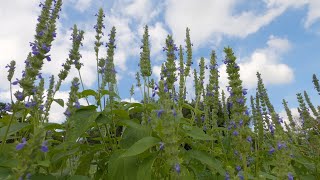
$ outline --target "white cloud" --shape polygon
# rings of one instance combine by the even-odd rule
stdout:
[[[170,29],[171,29],[175,39],[177,40],[178,44],[182,44],[185,37],[185,30],[188,26],[191,30],[191,37],[196,49],[201,44],[209,42],[215,44],[221,41],[221,36],[244,38],[251,34],[256,33],[261,28],[268,25],[289,8],[298,8],[307,5],[309,6],[306,20],[304,22],[306,28],[307,28],[318,20],[320,19],[320,0],[263,0],[266,6],[266,10],[261,10],[259,13],[254,9],[245,10],[235,14],[236,9],[240,3],[251,3],[247,1],[225,0],[226,1],[213,0],[204,0],[200,1],[196,0],[186,0],[182,3],[174,0],[168,0],[166,4],[165,15],[165,20]]]
[[[10,1],[0,1],[0,20],[1,24],[0,39],[0,47],[1,51],[0,56],[0,84],[2,84],[0,90],[6,90],[9,88],[7,79],[7,70],[4,69],[5,65],[10,63],[11,60],[15,60],[17,65],[16,64],[16,68],[15,77],[21,78],[21,72],[24,67],[24,62],[30,50],[29,46],[29,42],[33,40],[33,36],[35,33],[35,26],[37,22],[37,17],[40,10],[38,6],[38,2],[34,1],[26,1],[14,0]]]
[[[153,4],[153,2],[149,0],[134,0],[126,6],[125,4],[122,12],[123,12],[124,15],[129,16],[141,22],[139,23],[141,24],[145,24],[149,22],[153,18],[160,13],[160,9],[159,7],[157,8],[156,4]]]
[[[92,4],[92,0],[71,0],[72,6],[77,10],[81,12],[83,12],[88,9],[91,5]]]
[[[169,34],[163,26],[164,25],[160,22],[158,22],[153,26],[149,27],[150,42],[151,46],[151,55],[156,55],[162,52],[162,47],[166,46],[165,45],[165,40],[168,34]]]
[[[240,77],[243,82],[243,88],[255,88],[257,83],[256,73],[259,72],[261,73],[265,85],[270,84],[286,84],[292,82],[294,79],[294,73],[292,69],[288,65],[281,63],[281,56],[285,53],[289,51],[291,46],[289,41],[286,39],[270,36],[266,47],[262,49],[258,49],[253,52],[249,57],[242,58],[242,62],[239,63],[240,69]],[[221,84],[220,83],[220,87],[225,87],[228,83],[227,75],[226,70],[226,65],[223,64],[219,67]]]
[[[120,100],[123,102],[128,102],[135,103],[139,103],[139,101],[132,97],[133,98],[127,98]]]
[[[209,38],[214,38],[218,40],[220,36],[224,35],[243,38],[250,34],[257,32],[262,27],[269,24],[272,20],[281,14],[286,9],[282,7],[278,7],[270,8],[261,14],[256,14],[250,11],[244,11],[235,15],[234,12],[235,8],[239,1],[231,0],[220,1],[206,0],[199,1],[195,0],[187,0],[183,3],[172,0],[168,0],[167,7],[165,14],[165,18],[166,22],[172,31],[175,39],[178,39],[178,44],[182,44],[185,37],[186,26],[190,28],[191,38],[196,48],[201,43],[207,42]]]

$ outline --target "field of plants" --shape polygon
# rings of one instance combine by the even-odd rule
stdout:
[[[133,98],[135,86],[141,89],[142,99],[140,103],[122,102],[119,96],[114,61],[114,54],[116,46],[116,28],[107,31],[103,23],[105,16],[102,9],[98,10],[94,27],[96,31],[96,39],[92,47],[95,52],[97,71],[96,89],[85,89],[82,79],[81,48],[85,33],[74,24],[71,38],[72,46],[58,76],[45,79],[40,75],[44,63],[54,63],[49,54],[52,44],[56,37],[56,27],[63,0],[47,0],[39,5],[42,9],[38,19],[34,40],[30,44],[31,50],[24,64],[25,68],[22,74],[15,75],[15,61],[8,62],[7,67],[11,93],[11,103],[0,103],[0,179],[37,179],[41,180],[68,179],[78,180],[93,179],[129,180],[170,179],[206,179],[211,180],[256,179],[267,180],[286,179],[320,180],[320,106],[315,107],[306,91],[297,94],[299,118],[294,118],[284,98],[283,105],[286,111],[288,122],[282,119],[270,101],[260,73],[256,73],[258,82],[255,96],[247,97],[247,89],[243,87],[236,59],[232,48],[228,47],[224,49],[229,85],[226,92],[219,85],[219,74],[216,54],[214,50],[208,53],[211,62],[207,65],[202,57],[199,64],[194,64],[193,60],[190,30],[186,28],[185,44],[178,46],[174,43],[174,38],[170,35],[164,40],[166,45],[163,49],[167,60],[162,64],[160,81],[156,81],[152,76],[148,26],[145,26],[140,49],[140,60],[137,64],[136,82],[129,91]],[[70,86],[68,103],[55,96],[68,76],[71,68],[75,68],[79,73],[78,77],[74,77]],[[50,109],[54,102],[65,108],[66,121],[61,124],[49,122]],[[191,101],[187,101],[186,80],[190,75],[194,81],[195,98]],[[320,96],[320,86],[316,75],[310,76],[310,81]],[[206,69],[210,72],[208,85],[204,83]],[[20,87],[20,91],[12,92],[13,86]],[[100,55],[102,51],[108,52],[106,58]],[[80,104],[82,98],[86,103]]]

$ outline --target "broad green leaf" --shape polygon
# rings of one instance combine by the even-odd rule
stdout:
[[[191,158],[198,160],[202,163],[208,165],[209,168],[213,171],[218,172],[222,175],[226,174],[225,173],[225,171],[222,166],[222,163],[218,160],[214,158],[208,154],[204,152],[195,150],[190,150],[185,154]]]
[[[97,117],[101,114],[95,111],[97,110],[87,107],[83,107],[76,111],[75,114],[70,117],[69,120],[71,124],[71,129],[67,131],[67,140],[70,142],[74,142],[84,133],[91,127],[97,118]]]
[[[121,157],[125,157],[134,156],[142,153],[153,146],[159,143],[160,141],[160,139],[153,137],[144,137],[131,146]]]
[[[138,158],[139,157],[134,156],[122,158],[121,156],[125,150],[118,150],[120,151],[115,151],[110,158],[108,165],[108,175],[107,173],[108,178],[107,177],[101,179],[109,179],[133,180],[140,180],[135,178],[136,176],[137,178],[137,173],[139,166],[137,165],[139,161]]]
[[[113,109],[113,114],[114,114],[118,117],[122,119],[130,119],[128,112],[124,110],[118,109],[114,110]]]
[[[259,173],[259,177],[264,178],[270,179],[273,180],[279,179],[277,177],[268,173],[260,171]]]
[[[7,138],[11,135],[23,129],[31,128],[32,126],[31,124],[27,123],[14,123],[16,124],[11,124],[11,125],[8,132]],[[2,141],[3,136],[4,137],[7,130],[8,126],[3,126],[5,127],[0,128],[0,138]]]
[[[45,167],[47,167],[47,169],[50,165],[50,161],[49,160],[45,160],[43,161],[38,161],[38,165]]]
[[[4,168],[0,167],[0,179],[7,179],[8,176],[11,175],[12,172],[13,171],[8,168]]]
[[[65,127],[63,125],[56,123],[44,123],[44,129],[47,130],[51,130],[62,129]]]
[[[94,153],[87,153],[89,154],[85,154],[81,156],[79,162],[80,160],[80,162],[75,173],[77,175],[82,175],[87,176],[89,172],[91,166],[91,162],[94,156]]]
[[[52,99],[62,107],[64,107],[64,101],[61,99]]]
[[[92,96],[97,97],[97,92],[95,92],[95,91],[91,89],[86,89],[88,90],[85,90],[81,92],[78,93],[79,98],[84,98],[85,97]]]
[[[151,180],[152,171],[152,167],[155,160],[158,154],[156,153],[148,157],[143,160],[139,166],[137,174],[137,179],[142,180]]]
[[[185,130],[185,134],[193,138],[193,139],[200,140],[213,140],[215,139],[207,134],[205,134],[203,130],[197,127],[194,127],[194,126],[190,129],[192,130],[187,129]]]

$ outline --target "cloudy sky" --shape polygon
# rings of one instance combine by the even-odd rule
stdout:
[[[244,88],[249,88],[249,95],[254,94],[256,86],[256,71],[260,72],[277,111],[284,116],[281,102],[283,98],[289,102],[289,106],[296,113],[297,102],[296,93],[307,91],[316,105],[320,99],[313,88],[312,79],[313,72],[319,75],[320,59],[320,0],[314,0],[206,0],[99,0],[64,0],[62,11],[58,23],[57,38],[54,42],[51,53],[52,57],[52,63],[45,63],[43,70],[44,76],[57,75],[68,55],[68,51],[71,47],[70,37],[72,24],[77,24],[79,28],[85,31],[84,47],[80,51],[84,65],[82,72],[86,88],[96,88],[96,63],[93,46],[95,31],[93,27],[96,23],[95,15],[100,7],[104,9],[106,16],[104,23],[106,27],[104,34],[108,34],[112,26],[117,27],[115,62],[120,96],[124,99],[129,99],[129,90],[132,84],[135,84],[134,74],[138,70],[138,66],[143,26],[148,25],[150,34],[153,76],[156,80],[159,78],[160,66],[165,59],[162,49],[167,35],[172,34],[176,44],[185,46],[184,40],[186,27],[191,28],[191,39],[194,45],[193,61],[198,62],[201,57],[205,57],[208,61],[211,50],[215,50],[218,56],[219,69],[221,73],[220,86],[224,89],[228,83],[225,71],[223,48],[229,46],[233,48],[241,69],[240,73]],[[9,102],[9,85],[6,79],[7,73],[4,67],[13,59],[17,61],[17,67],[16,78],[20,78],[24,60],[30,51],[29,42],[33,41],[35,30],[36,19],[40,12],[38,5],[40,0],[0,0],[0,21],[1,25],[0,34],[0,101]],[[73,70],[61,90],[56,97],[67,100],[70,80],[78,74]],[[61,115],[64,109],[54,104],[50,119],[54,122],[61,122],[65,118]],[[190,93],[188,99],[194,98],[191,78],[188,83]],[[137,88],[134,100],[140,100],[140,93]],[[103,48],[101,56],[105,56],[107,50]],[[193,65],[197,69],[197,62]],[[108,37],[104,37],[105,42]]]

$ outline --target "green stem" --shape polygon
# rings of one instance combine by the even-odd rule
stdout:
[[[80,71],[79,69],[78,71],[80,80],[82,87],[83,91],[84,90],[84,86],[82,78]],[[90,105],[88,100],[86,96],[85,98],[88,105],[89,106]]]
[[[5,143],[6,145],[6,141],[8,134],[9,130],[13,120],[13,118],[15,115],[15,111],[13,111],[13,114],[11,116],[10,121],[7,128],[4,136],[2,141],[1,152],[0,150],[1,153],[0,154],[2,154],[4,147]]]

